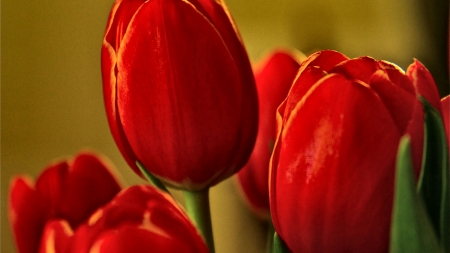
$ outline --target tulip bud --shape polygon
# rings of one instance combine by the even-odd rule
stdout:
[[[301,64],[298,76],[286,99],[277,110],[277,138],[272,157],[269,184],[272,218],[276,230],[292,252],[388,252],[393,197],[396,153],[400,137],[406,134],[410,136],[416,180],[420,172],[423,151],[424,113],[418,97],[422,96],[440,112],[440,101],[434,81],[427,69],[417,60],[409,66],[406,73],[394,64],[365,57],[350,59],[340,53],[332,51],[321,51],[310,56]]]
[[[108,121],[113,136],[122,154],[134,170],[140,174],[135,164],[138,160],[152,173],[163,182],[172,186],[189,190],[200,190],[218,183],[236,172],[246,163],[255,141],[257,129],[257,96],[253,76],[248,58],[235,26],[223,2],[210,0],[166,0],[144,1],[118,0],[112,8],[107,26],[102,48],[102,68],[104,97]]]
[[[45,169],[34,184],[31,180],[23,176],[15,178],[11,185],[9,196],[9,217],[17,247],[18,253],[36,253],[40,244],[45,225],[53,219],[64,219],[68,227],[75,229],[88,219],[93,212],[107,203],[119,192],[121,188],[111,171],[110,166],[104,159],[96,155],[88,153],[80,153],[72,159],[52,164]]]
[[[256,67],[255,79],[257,87],[259,103],[259,122],[258,133],[254,149],[246,165],[237,175],[237,183],[246,201],[253,212],[261,218],[266,219],[270,217],[269,210],[268,179],[269,167],[269,162],[275,140],[276,130],[275,131],[276,123],[275,117],[277,107],[285,98],[291,86],[299,67],[300,61],[307,57],[298,52],[274,51]]]

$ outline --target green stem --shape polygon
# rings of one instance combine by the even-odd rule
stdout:
[[[271,218],[268,222],[268,232],[267,237],[268,235],[267,244],[267,252],[270,253],[272,252],[274,240],[274,235],[275,231],[274,226]]]
[[[215,253],[213,235],[211,221],[210,209],[209,198],[209,188],[203,190],[199,191],[189,191],[185,190],[184,193],[185,200],[187,212],[189,217],[195,224],[204,238],[209,249],[210,253]]]
[[[142,164],[138,161],[136,161],[136,164],[142,173],[149,182],[154,186],[170,194],[169,192],[162,182],[158,179],[145,168],[143,164]]]

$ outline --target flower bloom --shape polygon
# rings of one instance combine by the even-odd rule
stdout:
[[[439,112],[441,107],[439,96],[433,79],[427,69],[416,60],[410,65],[405,73],[397,66],[385,61],[378,61],[368,57],[350,59],[336,51],[321,51],[310,56],[301,64],[297,78],[286,99],[277,110],[277,138],[272,157],[269,188],[272,217],[276,231],[293,252],[388,252],[393,196],[396,153],[401,135],[410,134],[416,177],[420,172],[423,144],[424,112],[418,96],[424,96]]]
[[[36,253],[40,244],[44,227],[54,219],[64,219],[68,227],[74,229],[87,220],[93,212],[110,201],[121,189],[120,185],[111,172],[109,165],[99,156],[89,153],[80,153],[72,159],[55,163],[48,166],[39,177],[34,185],[29,178],[22,176],[15,178],[12,182],[9,195],[9,217],[17,247],[19,253]]]
[[[159,253],[168,252],[208,253],[207,247],[199,233],[184,213],[177,205],[170,195],[150,186],[132,186],[119,193],[114,199],[91,215],[89,219],[75,230],[72,230],[66,220],[55,220],[47,224],[43,235],[40,252],[71,253],[89,253],[94,252],[98,253],[149,252]]]
[[[256,67],[255,76],[258,94],[259,106],[259,122],[258,133],[254,149],[247,163],[244,167],[237,175],[237,182],[247,202],[254,213],[258,216],[265,219],[270,217],[269,210],[268,178],[269,168],[269,162],[275,140],[276,130],[275,131],[276,123],[275,117],[277,107],[285,98],[300,66],[299,62],[303,59],[303,55],[278,50],[272,53]]]
[[[148,170],[165,183],[175,187],[191,190],[199,190],[215,184],[232,175],[244,166],[252,150],[256,138],[257,126],[257,94],[250,63],[235,26],[223,2],[210,0],[161,0],[147,1],[117,0],[113,6],[108,21],[102,48],[102,70],[104,98],[109,125],[115,141],[128,163],[137,173],[136,160],[140,161]]]

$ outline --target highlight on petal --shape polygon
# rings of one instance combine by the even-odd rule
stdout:
[[[42,253],[64,253],[68,252],[70,248],[71,238],[73,232],[70,226],[66,221],[62,220],[52,220],[47,223],[44,229],[41,240],[39,252]]]

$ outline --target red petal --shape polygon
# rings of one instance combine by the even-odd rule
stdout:
[[[61,218],[67,220],[72,228],[76,228],[80,223],[85,221],[95,210],[107,203],[120,191],[120,187],[107,165],[95,155],[83,152],[67,163],[61,163],[48,167],[39,178],[36,183],[36,189],[43,197],[50,208],[52,218]]]
[[[238,31],[226,6],[223,1],[201,0],[189,0],[213,25],[223,40],[233,58],[241,79],[241,92],[247,96],[242,102],[241,107],[241,136],[246,136],[242,139],[242,143],[236,153],[237,157],[235,159],[237,162],[235,170],[225,170],[218,180],[215,180],[214,184],[231,175],[244,166],[253,148],[256,139],[258,118],[256,118],[258,109],[258,100],[254,77],[248,57]]]
[[[269,162],[275,140],[276,128],[275,115],[277,107],[285,98],[296,75],[299,65],[294,56],[286,52],[279,51],[271,54],[262,67],[256,74],[259,102],[259,123],[258,136],[251,156],[247,164],[238,174],[238,178],[240,186],[251,206],[261,217],[269,217],[268,178]]]
[[[407,127],[412,115],[416,101],[416,97],[391,81],[388,74],[385,70],[378,70],[370,79],[369,84],[372,89],[380,96],[380,98],[387,108],[390,114],[397,126],[399,133],[405,133]]]
[[[272,159],[271,192],[271,208],[275,227],[293,252],[366,252],[368,244],[374,252],[383,252],[388,250],[394,178],[395,156],[400,135],[386,108],[377,96],[367,86],[349,81],[341,75],[331,75],[319,82],[308,95],[296,106],[284,128]]]
[[[101,65],[102,71],[103,91],[106,114],[111,133],[122,155],[125,159],[130,167],[139,175],[142,175],[135,163],[137,160],[129,144],[123,131],[122,124],[118,115],[116,91],[116,70],[117,58],[116,53],[112,45],[105,40],[103,42],[101,56],[102,60]]]
[[[409,77],[405,75],[405,73],[401,68],[394,64],[386,61],[380,60],[382,61],[378,61],[379,68],[380,68],[386,71],[388,75],[390,80],[395,84],[401,87],[406,91],[410,93],[415,95],[416,94],[415,89],[410,78]]]
[[[64,253],[69,252],[71,241],[71,237],[73,233],[69,225],[66,221],[62,220],[54,220],[46,224],[42,237],[39,253],[48,253],[50,252],[55,253]]]
[[[33,187],[29,179],[21,177],[13,179],[10,187],[8,204],[9,218],[17,247],[18,252],[23,253],[37,253],[43,228],[45,224],[47,213],[47,207]]]
[[[297,78],[292,86],[288,96],[283,103],[284,112],[283,114],[283,124],[289,119],[291,112],[295,106],[308,92],[314,84],[326,75],[326,72],[320,68],[315,66],[311,66],[303,70]]]
[[[310,55],[301,65],[299,72],[301,72],[308,67],[316,66],[320,68],[322,70],[326,72],[328,72],[335,66],[340,63],[349,59],[349,58],[339,52],[331,50],[323,50]]]
[[[93,214],[88,223],[80,227],[75,233],[73,245],[77,247],[77,252],[138,252],[151,250],[157,252],[207,252],[206,246],[193,224],[189,220],[168,194],[161,192],[150,186],[133,186],[123,191],[112,201],[102,209]]]
[[[201,189],[213,181],[224,171],[234,172],[238,169],[234,160],[236,149],[247,136],[243,136],[241,111],[244,98],[249,94],[242,94],[240,78],[234,62],[221,37],[206,19],[188,3],[181,1],[148,1],[136,14],[123,41],[128,46],[120,48],[119,55],[118,73],[119,112],[127,138],[140,161],[153,173],[167,183],[189,189]]]
[[[406,73],[411,79],[418,95],[420,95],[427,99],[429,103],[439,111],[441,111],[440,106],[440,99],[438,91],[434,80],[431,74],[422,63],[415,59],[413,63],[409,66]]]
[[[146,1],[142,0],[119,0],[114,3],[109,18],[104,40],[117,52],[120,47],[121,42],[128,28],[130,22],[136,12],[142,5]]]
[[[449,95],[441,99],[441,105],[443,120],[447,138],[447,142],[449,151],[449,158],[450,156],[450,95]]]
[[[359,58],[351,59],[340,63],[333,68],[328,72],[333,73],[337,73],[341,74],[345,76],[350,80],[361,81],[365,83],[369,83],[371,76],[379,69],[377,61],[370,57],[361,57]]]

